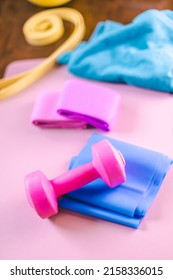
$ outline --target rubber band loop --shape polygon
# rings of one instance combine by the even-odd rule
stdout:
[[[56,63],[56,59],[64,52],[71,49],[75,48],[78,43],[83,39],[85,32],[85,25],[83,17],[77,10],[70,8],[54,8],[56,9],[51,9],[40,12],[33,16],[35,21],[37,22],[37,29],[38,31],[39,21],[35,20],[36,15],[41,20],[40,27],[41,29],[41,25],[46,26],[47,30],[49,25],[48,18],[53,15],[53,20],[51,20],[50,26],[52,26],[56,16],[59,22],[58,26],[63,28],[61,24],[61,20],[65,20],[70,22],[74,25],[74,29],[72,33],[68,39],[60,46],[48,57],[41,63],[39,65],[28,71],[21,73],[10,78],[4,78],[0,79],[0,99],[4,99],[14,95],[27,87],[37,80],[50,70]],[[34,34],[34,40],[31,36],[30,31],[28,37],[25,35],[27,41],[31,43],[33,40],[35,45],[39,43]],[[50,35],[48,39],[42,38],[40,39],[41,43],[47,40],[51,41],[52,40]],[[26,22],[23,28],[24,31],[30,29],[27,25],[28,23]],[[58,37],[64,33],[60,29]],[[53,26],[50,32],[45,32],[50,34],[54,28]],[[33,23],[30,17],[29,21],[33,24]],[[44,22],[44,15],[47,18]],[[52,36],[55,37],[55,35]]]
[[[50,44],[55,42],[61,38],[63,36],[64,32],[64,27],[62,19],[53,14],[42,15],[42,14],[38,15],[36,14],[26,21],[26,22],[23,27],[23,31],[26,41],[30,44],[34,46],[41,46]]]

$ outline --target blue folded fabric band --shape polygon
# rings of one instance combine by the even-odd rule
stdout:
[[[85,78],[109,82],[124,83],[150,89],[171,92],[173,91],[173,11],[167,10],[160,11],[152,9],[154,10],[147,10],[139,15],[130,23],[125,25],[112,21],[100,22],[96,27],[91,37],[87,42],[83,42],[75,49],[65,53],[58,58],[56,62],[63,64],[68,64],[68,70],[74,74]]]
[[[138,228],[142,219],[145,215],[148,209],[156,195],[169,168],[173,162],[172,160],[163,154],[150,150],[127,143],[98,134],[93,134],[86,145],[77,157],[73,157],[69,169],[74,168],[79,166],[92,160],[91,150],[91,146],[95,143],[100,141],[106,139],[123,154],[126,161],[126,174],[127,178],[126,182],[119,186],[112,189],[107,188],[107,187],[102,179],[98,179],[83,187],[66,195],[60,200],[59,204],[61,207],[76,211],[85,214],[121,224],[135,228]]]

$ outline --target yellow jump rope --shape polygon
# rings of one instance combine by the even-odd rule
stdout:
[[[77,10],[70,8],[53,8],[38,13],[33,16],[26,21],[23,27],[23,31],[27,42],[31,44],[36,46],[41,45],[46,45],[54,42],[60,38],[64,34],[64,29],[63,20],[69,21],[74,25],[74,29],[72,33],[69,38],[48,57],[41,63],[39,65],[28,71],[22,72],[22,73],[9,78],[4,78],[0,79],[0,99],[4,99],[14,95],[24,89],[30,85],[50,70],[56,63],[56,59],[64,52],[71,49],[75,48],[79,42],[83,39],[85,32],[85,25],[83,17]],[[57,1],[53,0],[49,2],[58,2],[62,4],[70,1]],[[37,2],[44,4],[43,2],[48,2],[43,0]],[[36,3],[36,0],[29,1],[34,3]]]

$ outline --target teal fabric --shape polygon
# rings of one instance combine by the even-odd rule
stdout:
[[[137,16],[131,23],[125,25],[110,20],[98,23],[91,37],[87,42],[83,42],[77,46],[77,48],[61,55],[57,60],[58,63],[67,64],[68,70],[72,73],[78,76],[89,79],[117,83],[124,83],[140,87],[156,90],[169,92],[173,92],[173,11],[167,10],[160,11],[152,9],[144,12]]]
[[[106,139],[123,154],[126,161],[126,175],[127,177],[126,182],[119,186],[112,189],[107,186],[102,179],[98,179],[83,187],[66,195],[59,201],[59,205],[64,208],[113,222],[114,222],[135,228],[138,228],[142,219],[146,214],[160,188],[164,178],[169,168],[173,162],[170,158],[163,154],[124,142],[104,136],[100,134],[93,134],[83,149],[78,156],[73,158],[70,165],[70,170],[92,160],[91,148],[93,144],[102,140]]]

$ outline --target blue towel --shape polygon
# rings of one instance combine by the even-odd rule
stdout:
[[[124,83],[150,89],[162,91],[173,92],[173,11],[167,10],[160,11],[152,9],[144,12],[137,16],[131,23],[125,25],[110,20],[98,23],[91,37],[87,42],[83,42],[75,49],[61,55],[57,60],[58,63],[64,64],[68,64],[68,69],[71,73],[84,78],[109,82],[120,83]]]
[[[102,140],[106,139],[114,146],[121,151],[126,161],[126,174],[127,178],[126,182],[119,186],[112,189],[107,186],[102,179],[98,179],[77,190],[66,195],[60,200],[59,205],[62,207],[92,216],[118,223],[135,228],[138,228],[142,219],[145,215],[148,209],[160,188],[160,187],[169,167],[173,162],[172,160],[163,154],[114,139],[98,134],[93,134],[86,145],[77,157],[73,158],[70,165],[70,169],[77,167],[92,160],[91,149],[92,144]]]

